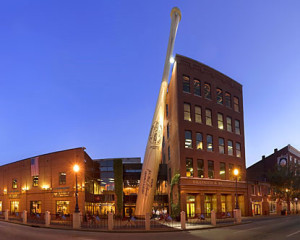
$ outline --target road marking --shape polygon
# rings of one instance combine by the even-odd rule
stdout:
[[[285,236],[288,237],[289,237],[294,235],[298,233],[300,233],[300,231],[299,231],[292,233],[288,235]]]
[[[257,227],[253,228],[245,229],[234,232],[235,233],[246,231],[250,231],[256,229],[262,228],[262,225],[261,227]]]

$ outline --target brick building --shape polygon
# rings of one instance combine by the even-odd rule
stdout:
[[[85,176],[86,164],[92,161],[83,148],[72,149],[45,154],[22,160],[4,165],[0,167],[0,211],[8,210],[12,213],[26,210],[31,213],[42,213],[49,210],[51,214],[69,214],[73,212],[75,208],[75,175],[73,171],[73,166],[77,163],[80,167],[78,174],[79,202],[79,209],[84,212],[85,202]]]
[[[172,183],[170,189],[170,203],[173,207],[187,212],[188,216],[192,217],[200,213],[209,213],[212,209],[223,213],[232,211],[235,206],[235,178],[233,174],[233,169],[238,168],[240,173],[238,177],[238,202],[241,209],[242,215],[248,215],[248,201],[245,165],[244,124],[243,113],[243,104],[242,85],[221,73],[201,63],[183,56],[176,55],[171,78],[168,89],[163,142],[163,160],[168,166],[168,180]]]
[[[292,171],[295,176],[300,176],[300,151],[290,145],[288,145],[279,150],[274,148],[274,152],[268,156],[262,156],[262,159],[251,166],[247,168],[247,178],[249,182],[249,185],[255,185],[250,183],[256,183],[256,185],[264,185],[268,183],[268,172],[277,170],[278,166],[284,167],[288,167]],[[292,199],[290,199],[290,206],[288,206],[286,201],[282,201],[282,199],[277,199],[272,193],[271,189],[267,191],[268,193],[268,197],[255,202],[261,205],[262,210],[260,211],[264,214],[275,213],[279,214],[283,211],[290,209],[291,211],[296,210],[297,203]],[[250,198],[250,203],[253,207],[253,199]],[[300,206],[298,206],[298,211],[300,210]]]

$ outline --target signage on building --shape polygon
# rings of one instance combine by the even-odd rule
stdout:
[[[187,179],[181,178],[181,185],[188,185],[193,184],[191,185],[206,186],[211,186],[228,187],[235,187],[235,182],[229,181],[225,181],[211,180],[193,179]],[[238,186],[241,187],[243,186],[240,186],[240,182],[238,182]],[[244,183],[243,181],[242,183]]]
[[[69,197],[70,196],[70,192],[54,192],[53,195],[53,197]]]
[[[10,199],[16,199],[20,198],[20,195],[18,194],[9,194],[8,197]]]

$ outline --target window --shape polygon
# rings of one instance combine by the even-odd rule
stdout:
[[[64,172],[60,172],[59,175],[59,184],[62,185],[66,184],[66,173]]]
[[[13,179],[12,184],[12,188],[15,189],[17,188],[17,180],[15,179]]]
[[[194,95],[199,96],[201,96],[201,88],[200,81],[195,79],[194,80]]]
[[[197,173],[199,178],[204,178],[204,161],[202,159],[198,159],[197,162]]]
[[[240,121],[239,120],[235,120],[235,132],[236,134],[240,134]]]
[[[236,157],[241,157],[241,144],[237,142],[236,145]]]
[[[198,123],[202,123],[202,120],[201,107],[197,106],[195,106],[195,122]]]
[[[222,89],[218,88],[217,89],[216,91],[217,95],[217,103],[219,104],[223,104],[223,96]]]
[[[183,91],[189,93],[190,93],[190,78],[186,76],[183,76]]]
[[[168,159],[170,162],[170,146],[168,146]]]
[[[207,99],[211,99],[211,87],[209,83],[205,83],[204,86],[204,97]]]
[[[218,128],[223,130],[224,128],[223,118],[223,114],[219,113],[218,113],[217,117],[218,115]]]
[[[169,131],[169,124],[167,124],[167,138],[169,139],[170,132]]]
[[[212,152],[213,150],[213,137],[211,135],[207,135],[207,151],[208,151]]]
[[[193,159],[187,158],[186,161],[186,177],[193,177]]]
[[[56,214],[58,214],[63,215],[70,214],[70,201],[56,201]]]
[[[210,160],[208,162],[208,178],[214,178],[214,162]]]
[[[185,131],[185,148],[192,148],[192,135],[191,131]]]
[[[231,108],[231,94],[227,92],[225,94],[225,106]]]
[[[229,164],[229,180],[234,180],[233,170],[234,166],[233,164]]]
[[[210,109],[206,109],[206,125],[212,126],[212,111]]]
[[[40,214],[41,212],[41,201],[30,201],[30,213],[33,214]]]
[[[184,103],[184,120],[191,121],[191,108],[190,104],[186,103]]]
[[[227,117],[226,119],[227,123],[227,131],[232,132],[232,121],[231,117]]]
[[[167,103],[166,105],[166,116],[168,117],[169,112],[168,105]]]
[[[233,142],[230,140],[228,140],[228,155],[233,155]]]
[[[33,176],[33,185],[34,187],[38,186],[38,182],[39,178],[38,176]]]
[[[220,179],[225,180],[226,178],[226,164],[224,162],[220,162]]]
[[[198,149],[202,150],[203,148],[203,137],[201,133],[196,133],[196,149]]]
[[[239,112],[239,99],[240,98],[234,97],[234,111]]]
[[[220,154],[224,154],[225,153],[225,149],[224,138],[219,138],[219,152]]]

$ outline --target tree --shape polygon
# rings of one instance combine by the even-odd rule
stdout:
[[[282,166],[278,165],[280,166],[276,166],[273,170],[268,172],[267,176],[268,180],[270,183],[273,190],[273,197],[276,199],[285,200],[287,203],[287,210],[289,213],[290,209],[290,203],[291,199],[298,198],[299,200],[300,196],[300,181],[299,172],[297,168],[298,167],[293,167],[289,165]]]

